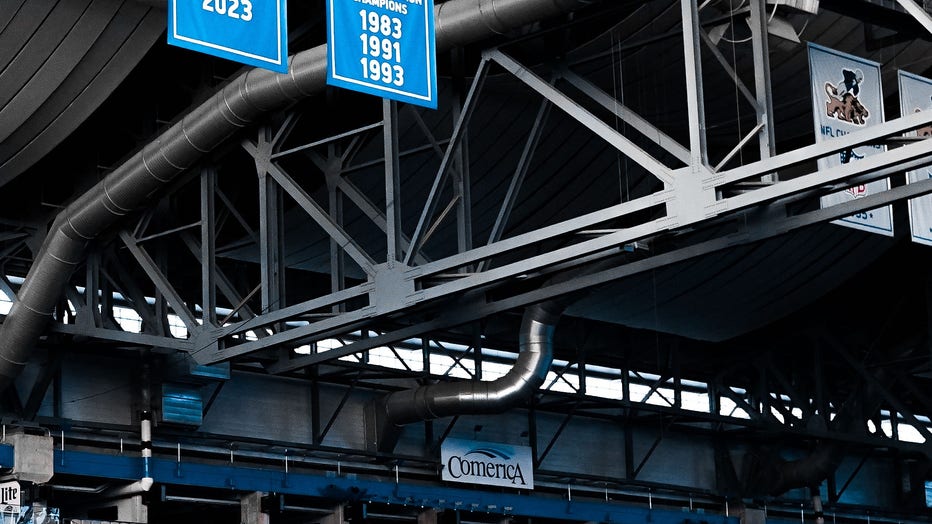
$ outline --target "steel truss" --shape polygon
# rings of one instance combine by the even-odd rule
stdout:
[[[707,504],[726,504],[720,493],[732,493],[735,498],[751,497],[738,485],[739,474],[729,454],[772,448],[794,450],[831,442],[843,446],[850,467],[836,471],[827,481],[827,503],[836,511],[862,511],[864,501],[845,496],[853,482],[870,482],[864,462],[883,461],[901,465],[923,460],[932,434],[932,423],[928,418],[932,403],[916,404],[912,397],[923,394],[910,376],[885,372],[897,369],[894,363],[864,357],[864,347],[852,346],[825,330],[810,335],[812,362],[801,363],[782,360],[783,341],[774,341],[772,347],[718,348],[722,351],[754,352],[755,359],[739,361],[716,372],[695,372],[696,348],[672,336],[654,341],[661,365],[648,363],[629,346],[620,357],[619,367],[589,366],[593,351],[582,341],[571,358],[556,362],[544,386],[526,411],[522,434],[531,448],[540,487],[552,488],[572,478],[572,487],[590,495],[602,489],[615,492],[692,494]],[[306,443],[248,439],[238,435],[202,434],[201,439],[229,442],[230,461],[249,461],[249,449],[260,449],[292,459],[298,468],[301,456],[312,462],[341,461],[348,472],[365,464],[382,464],[372,474],[391,475],[393,465],[404,465],[403,477],[431,475],[436,467],[436,455],[444,440],[468,423],[463,416],[423,423],[426,456],[374,452],[344,446],[330,435],[333,427],[351,422],[360,392],[386,392],[394,390],[387,378],[434,380],[469,379],[511,366],[509,351],[490,349],[487,343],[468,345],[426,339],[385,347],[376,353],[359,353],[324,366],[314,367],[305,377],[312,400],[309,413],[313,437]],[[714,464],[721,483],[715,491],[644,479],[663,465],[654,465],[667,441],[685,437],[696,443],[707,442],[721,447]],[[624,449],[623,475],[605,476],[569,471],[552,455],[578,445],[567,435],[596,421],[605,421],[616,427]],[[62,428],[62,446],[115,447],[100,434],[134,433],[133,427],[84,427],[80,422],[68,421],[67,435]],[[177,437],[179,455],[223,452],[191,439],[189,431],[163,427],[156,447],[164,454],[174,452]],[[833,427],[827,420],[843,416],[845,402],[866,395],[868,389],[881,393],[853,424],[861,431]],[[23,417],[53,428],[65,423],[60,419],[37,416],[24,407]],[[321,404],[320,388],[338,386],[340,401]],[[796,494],[768,502],[775,508],[794,505]],[[904,438],[897,433],[907,426],[927,443]],[[59,355],[49,363],[48,376],[58,377]],[[484,437],[481,424],[471,429],[478,440]],[[55,385],[57,402],[62,398],[60,377]],[[871,510],[875,516],[888,511],[879,507]],[[211,409],[212,399],[204,405],[205,417]],[[811,375],[799,376],[800,369],[811,369]],[[840,369],[825,373],[830,364]],[[891,388],[892,380],[905,387]],[[611,382],[613,393],[603,390]],[[179,479],[164,478],[167,485]],[[210,398],[221,391],[223,381]]]
[[[509,54],[506,48],[485,50],[448,136],[438,137],[419,111],[386,103],[380,117],[357,128],[295,146],[286,146],[303,116],[299,107],[276,116],[238,145],[255,166],[255,189],[224,186],[221,158],[206,164],[175,185],[173,193],[118,232],[113,243],[99,245],[67,292],[52,330],[59,335],[90,337],[122,347],[188,355],[199,366],[233,361],[278,375],[307,369],[314,381],[329,379],[316,366],[350,357],[365,362],[367,351],[387,347],[404,365],[384,373],[430,378],[432,358],[444,353],[428,346],[431,335],[537,302],[591,288],[632,275],[932,192],[932,180],[906,185],[837,206],[814,210],[799,205],[853,184],[883,178],[932,163],[927,143],[897,140],[906,132],[932,123],[932,114],[915,113],[830,141],[775,155],[764,0],[752,0],[748,14],[753,37],[754,86],[747,86],[712,44],[700,23],[697,1],[682,0],[683,46],[689,126],[689,145],[681,144],[591,81],[572,63],[552,63],[532,68]],[[804,421],[828,411],[826,391],[797,392],[780,370],[762,362],[754,365],[765,377],[739,394],[727,372],[708,381],[709,413],[683,409],[681,375],[670,374],[647,380],[650,393],[643,398],[606,399],[586,394],[585,361],[577,362],[574,381],[569,363],[548,383],[569,385],[576,392],[547,395],[533,408],[564,412],[567,420],[554,435],[539,435],[531,423],[537,463],[542,464],[574,417],[609,417],[627,423],[655,416],[667,428],[698,421],[736,428],[774,428],[810,439],[828,438],[862,446],[917,451],[918,447],[877,433],[853,436],[811,429]],[[548,118],[558,110],[656,179],[656,191],[513,236],[504,234]],[[468,131],[490,72],[504,72],[541,101],[485,244],[472,246]],[[710,51],[755,110],[756,126],[720,158],[708,158],[701,54]],[[299,300],[290,300],[290,285],[305,282],[286,258],[285,214],[300,211],[327,237],[327,281]],[[426,150],[436,154],[439,164],[424,203],[406,200],[401,181],[401,160]],[[890,424],[907,423],[929,438],[929,423],[880,382]],[[676,249],[653,248],[652,239],[722,222],[735,224],[710,239],[688,241]],[[874,143],[891,148],[857,162],[818,172],[815,160]],[[368,196],[350,176],[377,163],[384,165],[384,196]],[[472,358],[460,351],[442,377],[459,368],[474,379],[483,377],[481,341],[471,341]],[[344,219],[344,206],[352,205],[381,233],[378,244],[359,237]],[[52,358],[20,411],[32,417],[54,377],[57,359]],[[0,253],[8,263],[32,240],[30,231],[17,230],[0,239]],[[323,444],[344,402],[331,411],[314,408],[315,444]],[[454,252],[436,258],[426,247],[453,219]],[[423,136],[421,146],[401,149],[400,118],[412,119]],[[397,353],[414,337],[424,337],[420,370],[405,362]],[[301,177],[311,167],[324,175],[327,203],[318,200]],[[841,347],[831,347],[866,383],[879,380]],[[255,216],[241,211],[231,190],[258,195]],[[761,160],[732,168],[737,151],[755,144]],[[628,480],[636,481],[656,446],[644,456],[627,461]],[[245,271],[225,261],[245,245],[254,255]],[[417,205],[420,210],[416,228],[404,232],[399,212]],[[723,415],[719,409],[724,398],[749,416],[747,422]],[[139,330],[122,327],[117,312],[130,309],[139,318]],[[629,132],[623,133],[589,108],[595,105],[625,124]],[[345,399],[358,387],[367,386],[368,367],[350,380]],[[661,390],[673,395],[662,408],[645,402]],[[199,274],[193,278],[168,256],[187,259]],[[366,155],[364,150],[380,137],[381,159]],[[625,259],[626,251],[639,242],[652,248]],[[619,380],[638,382],[637,369],[624,369]],[[0,289],[10,296],[17,286],[2,275]],[[339,339],[339,346],[324,351],[320,341]],[[294,348],[308,346],[311,354],[295,354]]]
[[[932,121],[924,112],[910,115],[833,140],[774,156],[766,87],[765,38],[756,44],[758,86],[753,101],[760,124],[735,147],[739,149],[754,135],[759,143],[762,161],[723,170],[734,150],[711,167],[705,148],[703,111],[699,59],[703,31],[698,28],[695,2],[683,1],[684,39],[690,121],[690,145],[684,147],[563,64],[552,67],[548,81],[501,50],[486,50],[449,139],[437,140],[426,127],[427,146],[443,156],[416,228],[409,237],[400,229],[399,210],[404,204],[396,158],[412,152],[397,150],[395,109],[388,105],[381,122],[289,150],[280,149],[300,114],[288,114],[277,128],[267,127],[241,145],[256,164],[260,199],[258,231],[217,185],[215,168],[207,167],[200,172],[200,216],[186,224],[173,224],[155,233],[147,232],[154,210],[118,237],[155,289],[147,296],[128,278],[119,278],[120,267],[98,268],[106,253],[94,256],[87,263],[85,288],[102,290],[98,295],[69,291],[75,321],[60,315],[55,331],[184,351],[204,365],[301,345],[391,319],[400,328],[326,354],[284,359],[268,364],[273,373],[294,370],[423,333],[467,323],[497,313],[743,243],[755,241],[932,191],[929,183],[912,184],[832,208],[794,214],[786,209],[795,202],[924,165],[932,160],[924,143],[908,143],[864,160],[819,172],[810,167],[814,160],[864,145],[883,143]],[[660,187],[652,193],[518,235],[501,238],[534,150],[541,123],[551,110],[560,110],[659,180]],[[507,72],[542,99],[540,110],[499,211],[488,243],[473,248],[466,218],[473,204],[464,190],[462,162],[465,132],[481,94],[486,74],[494,67]],[[293,303],[285,303],[287,263],[283,258],[283,207],[289,198],[330,238],[330,291]],[[725,220],[761,207],[768,207],[736,233],[591,273],[570,271],[622,253],[625,246],[660,235]],[[217,263],[218,214],[224,225],[238,223],[259,248],[260,282],[237,287]],[[163,237],[177,238],[201,268],[201,296],[181,295],[164,272],[167,266],[148,253],[144,243]],[[381,128],[385,139],[385,207],[376,204],[346,176],[359,149]],[[316,201],[279,160],[300,150],[326,175],[329,198],[327,206]],[[564,82],[612,113],[670,156],[652,154],[590,112],[558,86]],[[366,245],[342,224],[340,209],[347,198],[385,235],[382,247]],[[457,209],[457,252],[432,261],[422,248],[453,209]],[[112,287],[144,321],[143,334],[121,331],[110,317]],[[501,292],[517,279],[540,278],[557,273],[571,273],[559,282],[531,291]],[[183,337],[170,336],[166,318],[170,314],[181,320],[188,334]],[[452,183],[455,193],[441,212],[441,192]],[[629,227],[603,229],[621,219],[636,220]],[[549,246],[531,256],[523,255],[528,246]],[[218,292],[227,314],[218,316]],[[425,308],[441,312],[423,321]],[[780,176],[802,167],[806,175]],[[760,17],[760,1],[749,16]],[[259,308],[250,304],[253,296],[261,297]]]

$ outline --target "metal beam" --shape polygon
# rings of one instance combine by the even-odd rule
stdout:
[[[334,183],[336,188],[361,210],[365,215],[371,219],[380,230],[387,233],[388,227],[387,220],[385,214],[354,184],[346,176],[337,176]],[[410,238],[399,228],[400,252],[407,252],[410,245]],[[420,263],[425,263],[430,260],[419,253],[415,253],[414,258],[415,262]]]
[[[134,333],[111,329],[99,328],[86,328],[70,324],[61,324],[55,323],[50,327],[53,332],[77,335],[141,346],[166,348],[189,352],[195,349],[195,343],[193,338],[183,339],[138,333]]]
[[[454,158],[455,153],[466,134],[466,130],[476,104],[476,99],[484,83],[489,67],[489,60],[484,56],[479,65],[472,84],[464,102],[464,107],[459,119],[457,119],[445,154],[438,169],[414,233],[411,239],[411,243],[403,261],[403,265],[410,265],[412,257],[420,250],[427,225],[435,213],[440,191],[445,183],[449,173],[449,167]]]
[[[130,252],[162,295],[168,302],[172,309],[185,325],[189,332],[193,333],[199,326],[193,314],[175,289],[159,269],[156,263],[142,247],[137,244],[133,236],[127,230],[121,230],[119,236]]]
[[[308,193],[277,165],[270,163],[265,166],[268,174],[292,197],[331,238],[335,239],[346,252],[359,266],[368,275],[372,277],[375,273],[375,262],[355,241],[343,228],[334,222],[325,210],[320,207]],[[244,149],[251,154],[258,154],[258,147],[247,140],[242,143]]]
[[[282,189],[269,174],[271,163],[270,157],[273,147],[271,140],[271,128],[261,127],[258,133],[258,145],[251,150],[246,145],[253,145],[244,139],[243,147],[252,155],[255,162],[259,188],[259,251],[260,257],[261,307],[262,313],[285,307],[283,300],[285,292],[284,241],[284,224],[283,220],[284,208]]]
[[[370,504],[390,504],[400,506],[416,504],[431,508],[457,510],[468,507],[484,512],[574,522],[624,522],[634,524],[682,524],[684,512],[609,501],[574,500],[570,502],[557,498],[489,490],[455,488],[437,485],[417,484],[406,481],[392,482],[387,478],[368,479],[344,476],[318,475],[286,470],[282,467],[262,467],[247,465],[211,464],[186,460],[180,461],[157,458],[151,458],[151,472],[155,482],[166,485],[194,486],[212,489],[267,492],[271,489],[284,495],[331,494],[327,500],[341,502],[362,493]],[[55,475],[75,475],[113,479],[137,480],[142,475],[142,459],[138,457],[55,449]],[[738,518],[721,515],[708,515],[710,522],[717,524],[738,524]],[[1,446],[0,457],[8,456],[12,462],[11,446]]]
[[[524,147],[520,158],[507,189],[501,206],[489,236],[487,246],[499,241],[507,223],[528,169],[531,157],[536,149],[542,134],[542,130],[551,106],[548,100],[542,101],[530,133]],[[478,271],[483,271],[487,265],[485,260],[478,267]]]
[[[218,278],[215,259],[216,251],[216,214],[215,203],[216,173],[215,169],[208,167],[202,172],[200,183],[201,226],[200,230],[201,244],[200,256],[201,268],[202,302],[202,319],[205,325],[217,326],[217,308],[216,291]]]
[[[249,305],[244,303],[248,298],[241,295],[230,279],[220,268],[215,267],[213,273],[213,277],[216,288],[224,297],[231,304],[235,307],[235,312],[245,320],[249,320],[257,315]],[[205,262],[202,257],[205,252],[198,241],[194,239],[192,235],[188,233],[183,233],[179,235],[182,241],[193,255],[197,258],[200,263],[204,266]],[[257,330],[256,334],[261,337],[264,334],[262,330]]]
[[[706,146],[706,129],[704,105],[704,97],[701,62],[701,50],[699,40],[700,31],[697,0],[681,0],[684,55],[685,63],[687,109],[691,159],[690,164],[693,174],[699,173],[701,167],[709,165]]]
[[[669,168],[658,161],[638,146],[581,106],[534,73],[500,50],[496,49],[486,52],[487,56],[529,87],[562,110],[569,116],[591,130],[596,136],[605,141],[646,170],[649,173],[666,183],[673,183],[673,178]]]
[[[372,291],[375,286],[370,283],[366,283],[289,306],[278,310],[260,315],[229,326],[222,327],[218,332],[220,338],[244,333],[248,331],[309,313],[319,309],[325,308],[363,296]]]
[[[757,111],[761,111],[755,95],[751,92],[725,57],[719,50],[716,44],[712,42],[706,31],[699,28],[699,35],[702,41],[712,54],[722,68],[732,79],[737,89],[753,107]]]
[[[385,180],[386,222],[386,257],[388,268],[392,269],[400,259],[402,253],[401,228],[401,196],[398,125],[397,103],[383,98],[383,146],[385,162],[384,176]]]
[[[926,29],[932,35],[932,16],[912,0],[896,0],[898,4],[902,7]]]
[[[926,423],[920,422],[905,403],[897,398],[889,388],[889,384],[885,384],[872,373],[867,370],[863,363],[859,362],[838,342],[828,337],[823,337],[842,358],[851,367],[867,382],[875,386],[886,402],[897,412],[903,415],[915,428],[918,432],[922,433],[927,442],[932,440],[932,429]],[[894,412],[893,417],[897,416]]]
[[[642,260],[572,278],[531,291],[494,301],[448,307],[437,318],[353,343],[321,354],[304,356],[269,366],[269,372],[280,373],[320,363],[420,335],[431,331],[453,327],[494,314],[550,299],[558,296],[599,286],[642,272],[713,253],[730,247],[777,236],[793,230],[817,223],[829,221],[883,205],[889,202],[932,193],[932,179],[903,186],[838,205],[776,220],[751,234],[745,232],[717,238]]]
[[[932,123],[932,111],[922,111],[908,114],[899,118],[876,124],[852,133],[826,141],[796,149],[776,156],[715,174],[705,181],[719,187],[744,180],[758,178],[772,172],[788,168],[826,156],[867,144],[881,144],[888,138],[901,135],[907,132]],[[884,153],[890,153],[897,150],[891,150]],[[880,155],[871,155],[871,158]]]
[[[776,151],[774,121],[773,98],[769,56],[769,43],[768,20],[766,14],[766,0],[750,0],[750,23],[752,34],[752,51],[754,59],[756,111],[758,125],[763,125],[759,137],[759,150],[761,159],[773,156]],[[768,176],[767,181],[774,181],[773,177]]]
[[[605,109],[610,111],[622,121],[662,148],[687,166],[690,161],[690,152],[677,141],[669,136],[613,97],[609,95],[587,80],[567,69],[562,72],[562,78],[591,98]]]
[[[164,336],[162,321],[157,316],[145,297],[136,280],[132,275],[128,275],[117,259],[112,254],[107,261],[107,267],[103,268],[104,276],[118,291],[140,317],[143,323],[143,333]]]

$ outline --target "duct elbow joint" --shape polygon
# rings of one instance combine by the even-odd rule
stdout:
[[[556,324],[565,306],[564,302],[553,301],[528,307],[525,311],[519,338],[519,353],[514,365],[503,377],[491,382],[480,382],[476,381],[436,384],[390,394],[369,404],[366,409],[366,430],[368,447],[372,450],[383,451],[391,450],[396,443],[403,425],[418,421],[463,414],[501,413],[522,403],[543,383],[553,358],[553,338]]]

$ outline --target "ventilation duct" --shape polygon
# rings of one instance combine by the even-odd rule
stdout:
[[[367,444],[371,450],[388,451],[394,448],[403,425],[452,415],[500,413],[524,403],[540,386],[546,377],[553,359],[553,336],[557,322],[570,299],[566,298],[526,307],[519,335],[519,352],[513,367],[501,378],[489,382],[475,381],[433,384],[390,394],[367,406],[366,415]]]
[[[326,76],[326,46],[320,46],[289,57],[289,74],[282,75],[255,68],[241,75],[154,140],[60,213],[28,274],[12,309],[0,329],[0,390],[4,389],[18,376],[28,359],[32,346],[43,332],[73,270],[84,259],[87,243],[120,221],[127,214],[143,206],[177,176],[242,128],[256,121],[261,115],[323,90]],[[590,4],[592,0],[452,0],[436,6],[435,16],[436,40],[438,51],[479,40]]]
[[[826,441],[818,444],[807,456],[794,460],[785,460],[774,451],[762,453],[751,451],[746,455],[745,470],[745,496],[778,496],[792,489],[807,488],[817,491],[817,487],[837,469],[845,455],[846,446],[841,442],[835,441]],[[864,421],[865,414],[876,412],[882,406],[883,398],[875,385],[863,383],[852,391],[831,422],[833,432],[851,435],[858,435],[866,432]],[[816,429],[826,431],[828,423],[819,415],[810,422]],[[890,380],[882,372],[878,372],[878,380],[882,383]]]

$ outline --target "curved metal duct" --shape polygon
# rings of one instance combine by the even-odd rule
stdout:
[[[61,212],[28,274],[16,302],[0,329],[0,391],[4,390],[19,374],[28,359],[32,346],[42,333],[73,270],[83,258],[87,243],[118,222],[128,213],[140,207],[177,176],[240,129],[256,121],[262,114],[321,91],[326,80],[326,45],[292,55],[289,61],[289,74],[281,75],[264,70],[254,69],[242,74],[174,125]],[[592,0],[452,0],[435,7],[436,40],[438,51],[477,40],[590,4]]]
[[[550,303],[531,306],[525,310],[519,337],[519,353],[514,365],[505,375],[493,382],[476,381],[434,384],[391,394],[384,401],[386,421],[395,425],[400,425],[452,415],[480,413],[500,413],[525,400],[530,393],[540,387],[549,371],[553,356],[553,333],[563,308]]]
[[[522,403],[542,384],[546,377],[553,359],[553,337],[556,325],[569,299],[559,299],[527,307],[523,316],[519,338],[519,354],[512,368],[503,376],[493,381],[472,381],[434,384],[392,393],[367,406],[366,414],[367,440],[371,448],[386,451],[395,447],[402,425],[452,415],[501,413]]]
[[[807,456],[794,460],[786,460],[773,452],[761,455],[752,451],[746,454],[746,496],[778,496],[792,489],[808,488],[818,493],[818,486],[838,468],[845,454],[846,447],[843,442],[833,441],[819,443]],[[839,410],[831,424],[836,432],[847,434],[862,434],[868,430],[863,422],[865,414],[876,412],[882,406],[883,398],[872,385],[865,383],[854,389]],[[881,380],[889,380],[880,372]],[[829,424],[823,419],[820,424]]]

